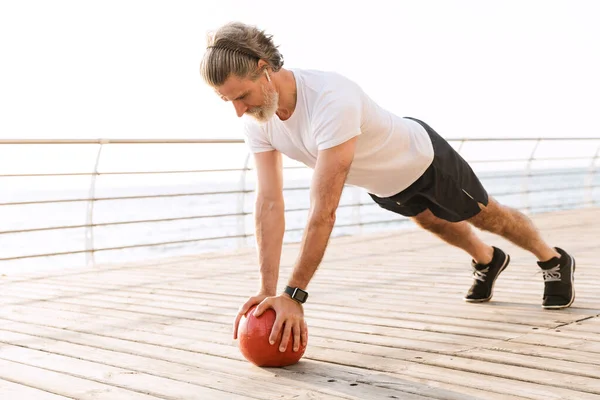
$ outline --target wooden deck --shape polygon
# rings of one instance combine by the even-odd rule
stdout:
[[[533,216],[547,240],[575,254],[577,299],[570,310],[550,311],[540,308],[543,282],[534,257],[497,237],[481,234],[510,253],[513,261],[497,282],[494,300],[486,304],[467,304],[461,299],[471,282],[469,257],[422,230],[332,239],[324,262],[310,286],[310,298],[304,310],[309,328],[309,346],[301,363],[282,369],[260,369],[244,361],[232,337],[232,324],[237,308],[257,287],[257,275],[253,250],[88,269],[4,275],[0,278],[0,400],[109,399],[407,399],[600,399],[600,214],[598,208]],[[297,253],[297,244],[285,247],[280,283],[284,283]]]

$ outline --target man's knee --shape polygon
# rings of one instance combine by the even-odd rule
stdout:
[[[490,197],[487,206],[480,204],[481,211],[477,214],[469,219],[468,221],[475,226],[480,229],[496,233],[501,233],[504,228],[506,214],[502,206],[498,202],[491,198]]]
[[[426,210],[420,213],[416,216],[411,218],[421,227],[429,231],[436,233],[443,232],[444,227],[449,223],[437,217],[428,209]]]

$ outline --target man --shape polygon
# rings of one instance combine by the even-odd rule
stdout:
[[[307,287],[322,259],[336,218],[336,210],[345,184],[363,187],[383,209],[412,218],[419,226],[432,232],[451,245],[461,248],[471,256],[474,280],[464,299],[469,302],[485,302],[491,300],[495,279],[509,265],[510,257],[499,248],[488,245],[475,235],[471,225],[499,235],[534,254],[543,273],[545,284],[542,307],[554,309],[569,307],[574,300],[573,276],[575,268],[575,259],[563,250],[546,244],[530,220],[520,212],[502,205],[489,196],[466,161],[427,124],[416,119],[399,117],[380,107],[352,81],[334,72],[282,68],[283,58],[269,35],[257,28],[240,23],[231,23],[223,26],[208,38],[208,46],[200,67],[202,77],[224,101],[231,101],[238,116],[245,119],[245,140],[254,155],[258,180],[255,213],[256,237],[260,270],[260,290],[242,305],[234,323],[234,340],[240,319],[251,306],[258,304],[255,315],[259,316],[268,308],[273,308],[277,315],[270,339],[272,345],[283,331],[279,345],[284,352],[291,334],[294,352],[307,339],[302,305],[307,297]],[[298,257],[284,293],[276,293],[284,230],[284,204],[282,192],[282,153],[314,169],[310,194],[311,206]]]

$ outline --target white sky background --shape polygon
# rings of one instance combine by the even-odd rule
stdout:
[[[238,120],[231,104],[223,103],[199,78],[198,67],[205,45],[205,32],[233,19],[256,25],[272,33],[285,58],[285,66],[336,70],[359,82],[374,99],[399,115],[408,115],[423,119],[446,137],[559,136],[600,136],[600,45],[599,2],[590,0],[538,1],[337,1],[268,2],[244,1],[43,1],[9,0],[0,2],[0,138],[158,138],[241,137]]]

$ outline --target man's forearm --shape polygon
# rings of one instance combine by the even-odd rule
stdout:
[[[288,285],[292,287],[298,287],[302,289],[306,289],[323,258],[335,221],[335,217],[330,215],[326,217],[318,215],[310,219],[301,246],[299,258],[296,263],[290,279]]]
[[[261,292],[270,295],[275,295],[277,286],[285,225],[284,205],[283,201],[275,201],[261,200],[260,198],[256,200],[255,211],[255,221],[256,237],[258,252],[258,260],[260,268],[260,274],[261,278],[260,287]]]

